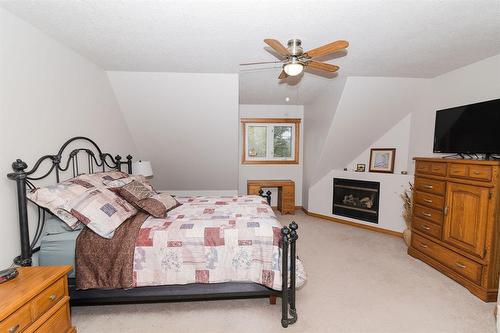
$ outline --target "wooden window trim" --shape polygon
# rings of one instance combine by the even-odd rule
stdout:
[[[299,164],[299,157],[300,135],[300,130],[301,118],[241,118],[240,120],[242,128],[243,139],[242,158],[241,163],[244,164]],[[295,139],[294,160],[246,160],[246,123],[284,123],[295,124]]]

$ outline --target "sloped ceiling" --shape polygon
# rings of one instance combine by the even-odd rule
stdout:
[[[263,38],[275,38],[284,42],[290,38],[301,38],[306,50],[337,39],[348,39],[351,44],[347,56],[328,60],[341,66],[340,75],[408,77],[433,77],[500,52],[500,0],[456,1],[452,0],[434,1],[409,0],[405,1],[316,1],[310,0],[248,1],[188,1],[184,0],[164,1],[157,0],[149,1],[15,1],[2,1],[0,5],[71,47],[106,70],[168,72],[235,73],[239,71],[238,64],[244,62],[274,60],[273,56],[264,48]],[[241,99],[243,103],[261,104],[265,103],[282,104],[284,96],[291,93],[276,79],[277,70],[256,70],[253,75],[241,75]],[[298,104],[311,101],[324,82],[319,78],[305,79],[295,87],[300,87]]]

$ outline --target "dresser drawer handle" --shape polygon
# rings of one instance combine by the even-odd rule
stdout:
[[[432,217],[432,214],[431,213],[427,213],[423,212],[422,214],[427,217]]]
[[[8,329],[8,333],[13,333],[17,332],[20,326],[19,324],[16,325]]]
[[[478,171],[474,171],[473,174],[476,175],[480,175],[480,172]]]
[[[429,185],[425,184],[424,186],[423,184],[423,187],[429,189],[433,189],[433,185]]]
[[[463,269],[467,268],[465,267],[467,266],[461,263],[457,262],[456,265],[458,267]]]
[[[425,243],[420,243],[420,246],[423,248],[428,248],[428,245],[424,244]]]
[[[424,199],[424,202],[428,203],[432,203],[434,201],[430,199]]]
[[[424,226],[423,224],[422,229],[426,230],[430,230],[430,227],[429,227],[425,225]]]
[[[49,297],[49,298],[51,301],[55,301],[57,297],[56,294],[51,294]]]

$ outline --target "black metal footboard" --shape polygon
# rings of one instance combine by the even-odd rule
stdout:
[[[294,324],[297,320],[297,314],[295,302],[296,286],[296,241],[298,238],[297,230],[298,226],[294,221],[288,227],[286,226],[281,229],[282,237],[282,317],[281,322],[283,327],[285,328],[289,325]],[[289,278],[289,273],[290,275],[290,281]]]
[[[285,328],[293,324],[297,321],[297,314],[295,302],[296,286],[296,241],[298,238],[297,230],[299,226],[293,221],[288,227],[286,226],[281,229],[282,239],[282,291],[281,295],[282,299],[282,314],[281,325]],[[271,204],[271,191],[267,191],[266,193],[261,189],[258,194],[265,198],[270,206]]]

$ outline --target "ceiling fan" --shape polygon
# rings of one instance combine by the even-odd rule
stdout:
[[[274,63],[282,63],[282,70],[278,78],[283,79],[289,76],[295,76],[300,74],[305,69],[310,68],[323,71],[332,72],[336,72],[339,68],[338,66],[322,62],[315,61],[311,59],[330,54],[344,49],[348,47],[349,43],[344,40],[339,40],[316,48],[308,51],[304,52],[301,45],[302,43],[300,39],[290,39],[287,44],[287,48],[277,40],[273,39],[265,39],[264,42],[272,48],[280,57],[280,61],[262,62],[257,62],[240,64],[240,66]]]

